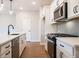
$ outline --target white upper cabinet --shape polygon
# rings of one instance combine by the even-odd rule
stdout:
[[[40,16],[42,20],[46,15],[46,6],[44,6],[40,8]]]
[[[67,0],[55,0],[56,2],[55,1],[56,5],[57,6],[58,6],[63,2],[67,2]]]
[[[45,16],[46,12],[46,8],[44,6],[42,12],[43,16]]]
[[[53,24],[58,23],[54,21],[54,12],[55,10],[61,3],[66,2],[68,1],[66,0],[53,0],[50,6],[50,10],[49,15],[50,13],[49,17],[50,15],[50,20],[51,24]]]
[[[68,4],[68,18],[71,19],[77,17],[79,13],[79,0],[67,0]]]
[[[49,11],[50,17],[50,23],[52,24],[56,23],[54,20],[54,11],[57,6],[56,3],[57,0],[55,0],[51,3],[50,8],[50,13]]]

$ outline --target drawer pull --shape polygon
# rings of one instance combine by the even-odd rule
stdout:
[[[61,47],[65,47],[61,44],[60,45]]]
[[[9,52],[4,55],[8,55],[10,52],[9,50]]]
[[[9,45],[4,48],[9,48],[11,46]]]

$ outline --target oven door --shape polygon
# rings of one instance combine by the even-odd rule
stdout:
[[[47,45],[48,49],[48,53],[51,58],[56,58],[56,46],[54,41],[48,39]]]

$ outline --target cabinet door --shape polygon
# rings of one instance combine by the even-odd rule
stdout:
[[[2,55],[1,54],[1,58],[11,58],[12,56],[11,52],[11,48],[9,49]]]
[[[18,58],[19,56],[19,37],[18,37],[12,40],[12,57],[14,58]]]
[[[0,47],[1,49],[1,53],[0,51],[1,55],[5,53],[6,51],[12,47],[11,44],[11,42],[9,42],[5,44]]]
[[[71,18],[77,16],[79,13],[79,0],[67,0],[68,4],[68,17]]]
[[[19,55],[20,57],[23,51],[24,47],[23,43],[24,45],[23,36],[24,35],[20,36],[19,43]]]
[[[64,51],[66,50],[62,50],[62,48],[57,47],[57,50],[56,55],[57,53],[56,57],[59,58],[72,58],[74,56],[72,56],[67,52]]]
[[[54,7],[57,8],[58,6],[58,0],[54,0],[53,3],[54,1]]]
[[[25,49],[26,46],[26,34],[24,34],[23,37],[23,45]]]
[[[58,5],[59,5],[64,2],[67,2],[67,0],[58,0]]]
[[[58,7],[61,3],[66,2],[68,1],[66,0],[55,0],[54,2],[56,7]]]
[[[25,34],[21,36],[20,35],[19,42],[19,55],[20,57],[26,45],[26,35]]]
[[[50,16],[51,22],[54,22],[54,13],[55,7],[55,3],[53,2],[50,7]]]
[[[62,53],[62,58],[71,58],[68,54]]]
[[[22,47],[23,49],[22,44],[22,38],[20,36],[19,41],[19,56],[21,56],[22,52]]]
[[[72,58],[72,56],[67,52],[63,53],[65,52],[62,52],[62,58]]]
[[[59,47],[56,47],[56,57],[58,58],[62,57],[60,56],[61,52]]]

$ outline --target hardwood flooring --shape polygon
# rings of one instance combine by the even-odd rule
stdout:
[[[46,53],[43,45],[40,45],[40,43],[35,42],[37,43],[33,42],[35,43],[29,42],[28,41],[26,48],[25,48],[21,57],[22,58],[49,58],[48,54]]]

